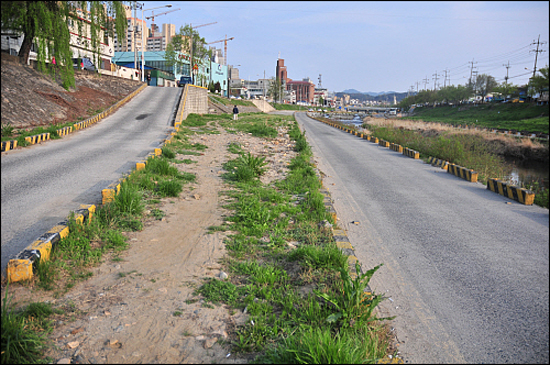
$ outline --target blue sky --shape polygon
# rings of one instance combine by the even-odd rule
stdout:
[[[474,72],[491,75],[503,83],[508,67],[509,83],[524,85],[532,74],[535,60],[536,41],[540,38],[542,53],[538,53],[537,69],[549,64],[549,1],[432,2],[332,1],[145,1],[144,10],[172,3],[172,8],[145,11],[145,16],[179,8],[180,10],[156,17],[154,22],[161,27],[163,23],[176,24],[176,31],[186,24],[198,25],[218,22],[196,29],[208,42],[234,37],[228,44],[228,64],[239,65],[241,79],[254,79],[274,77],[277,57],[284,59],[289,79],[298,80],[308,77],[317,85],[321,73],[322,86],[336,92],[351,89],[368,92],[420,90],[426,88],[433,89],[436,76],[439,86],[464,84],[469,77],[473,60]],[[223,49],[223,42],[212,45]]]

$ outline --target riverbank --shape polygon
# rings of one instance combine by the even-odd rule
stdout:
[[[521,138],[503,135],[499,135],[485,131],[458,128],[447,124],[399,119],[387,119],[366,117],[363,126],[365,132],[387,141],[409,147],[420,152],[422,156],[433,156],[479,172],[479,181],[485,182],[490,178],[496,178],[533,191],[536,195],[535,204],[548,208],[549,204],[548,192],[549,190],[548,145],[528,138]],[[534,171],[524,168],[529,162],[537,164],[538,170]],[[521,172],[518,167],[522,168]]]
[[[417,131],[424,137],[435,137],[446,134],[461,134],[479,136],[485,141],[492,152],[509,160],[512,159],[519,162],[528,160],[544,163],[549,163],[549,145],[533,139],[525,138],[520,138],[478,130],[468,130],[460,128],[447,124],[436,122],[429,122],[421,120],[401,119],[387,119],[368,117],[362,121],[371,126],[387,127]]]

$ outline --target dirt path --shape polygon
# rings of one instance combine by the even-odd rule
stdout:
[[[55,362],[72,360],[77,363],[245,363],[247,358],[229,355],[229,345],[217,339],[228,339],[233,328],[247,319],[240,311],[232,312],[225,306],[206,307],[193,293],[205,277],[219,276],[221,266],[218,262],[225,254],[223,241],[226,232],[207,234],[207,227],[223,224],[226,211],[219,206],[223,204],[220,191],[230,189],[221,179],[222,163],[237,156],[227,152],[228,143],[239,142],[246,151],[267,156],[270,170],[262,179],[263,183],[284,176],[287,162],[294,156],[288,137],[282,130],[276,140],[268,141],[245,134],[229,134],[220,128],[221,134],[197,135],[190,137],[189,142],[208,145],[202,156],[179,156],[180,159],[193,159],[197,164],[177,164],[179,170],[197,174],[196,184],[185,186],[179,198],[165,198],[158,208],[167,213],[164,219],[147,221],[143,231],[128,233],[130,247],[120,255],[123,261],[114,261],[110,256],[104,256],[103,264],[93,269],[93,277],[77,284],[61,298],[53,299],[51,293],[21,286],[10,287],[15,302],[50,300],[58,307],[63,306],[73,319],[58,322],[50,338],[54,339],[56,347],[47,353]]]

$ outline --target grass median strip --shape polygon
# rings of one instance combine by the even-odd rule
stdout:
[[[382,321],[374,316],[375,308],[385,297],[364,292],[372,276],[379,266],[361,275],[358,266],[352,269],[358,271],[355,280],[350,276],[347,257],[338,248],[324,222],[332,220],[323,203],[323,196],[319,191],[321,184],[310,161],[311,150],[297,124],[290,120],[284,122],[298,155],[290,162],[288,176],[269,185],[262,184],[258,179],[264,172],[264,160],[236,144],[230,144],[227,151],[239,155],[225,164],[223,177],[234,189],[223,192],[229,200],[225,208],[233,212],[223,227],[210,227],[210,231],[229,230],[233,233],[225,241],[228,254],[223,265],[230,276],[226,279],[207,279],[194,293],[215,305],[225,304],[250,314],[246,324],[236,329],[231,339],[232,353],[252,354],[256,363],[373,363],[382,358],[390,351],[388,332]],[[263,137],[267,128],[273,128],[268,121],[256,121],[253,115],[243,115],[238,123],[232,123],[230,127]],[[245,127],[243,123],[261,123],[255,127]]]

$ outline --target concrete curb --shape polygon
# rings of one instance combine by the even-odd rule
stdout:
[[[63,137],[74,131],[80,130],[90,126],[116,111],[116,110],[127,102],[144,89],[148,85],[144,84],[127,96],[108,108],[104,111],[81,122],[73,124],[74,125],[66,127],[57,130],[58,136]],[[44,133],[42,134],[34,135],[25,137],[25,140],[32,145],[42,142],[46,140],[50,140],[50,133]],[[17,148],[17,140],[12,140],[1,143],[1,152],[5,152]]]
[[[355,279],[357,275],[355,271],[355,263],[359,261],[355,254],[354,249],[345,231],[340,229],[335,229],[331,226],[332,233],[332,237],[337,246],[348,258],[350,276]],[[333,202],[328,189],[323,186],[320,192],[324,197],[324,203],[325,207],[332,217],[335,223],[337,222],[337,213],[333,206]],[[367,295],[371,295],[372,291],[368,285],[364,291]],[[317,170],[317,175],[322,184],[322,178]],[[360,272],[363,274],[365,273],[361,266]]]
[[[16,258],[9,261],[6,268],[8,281],[13,282],[32,279],[38,263],[42,260],[49,260],[51,252],[59,241],[64,238],[69,234],[69,218],[57,224],[51,229],[39,237],[30,245],[16,256]],[[75,219],[80,225],[91,220],[96,208],[95,205],[81,205],[80,209],[73,211]]]

